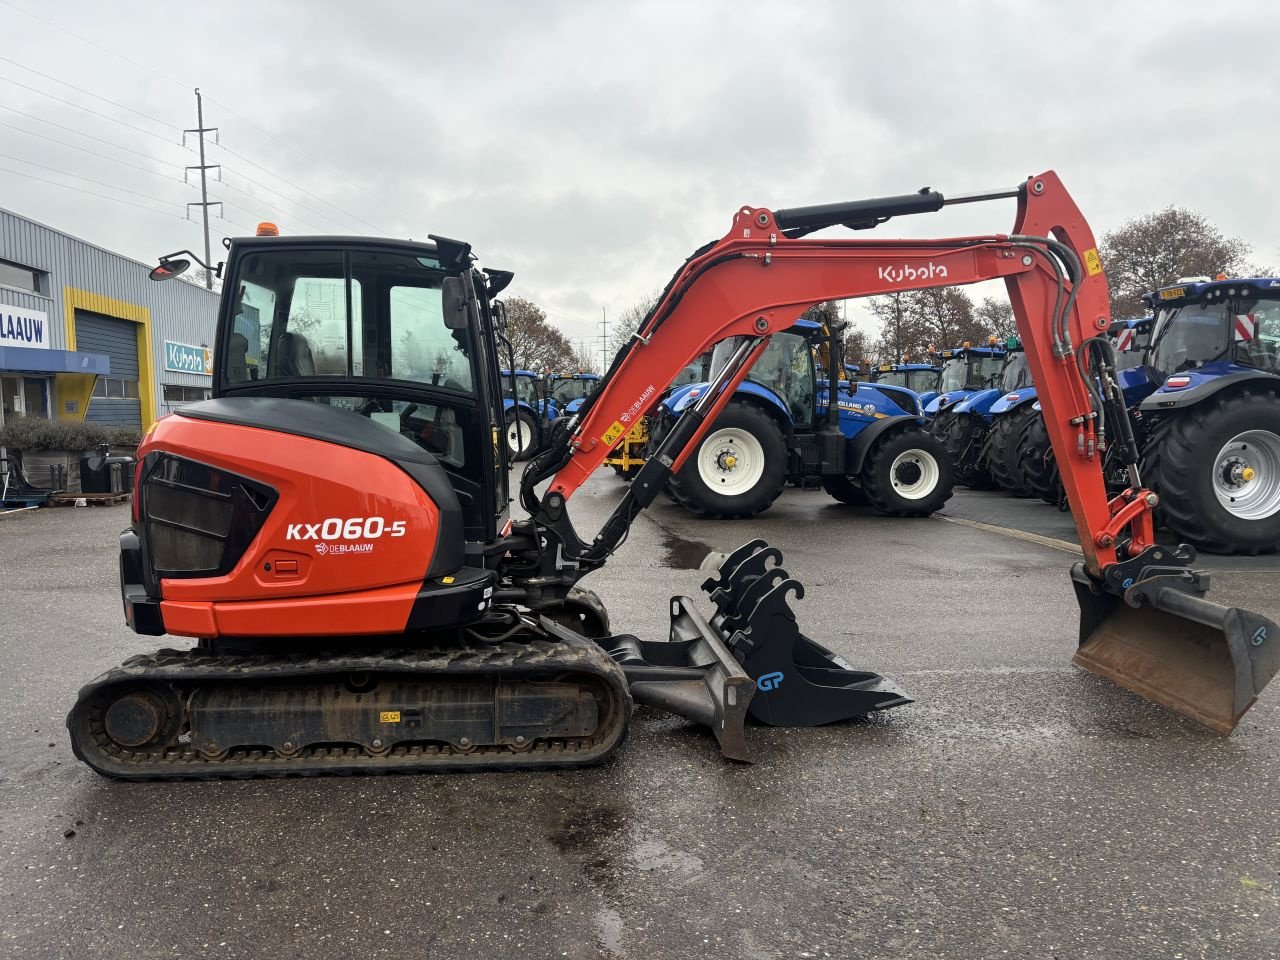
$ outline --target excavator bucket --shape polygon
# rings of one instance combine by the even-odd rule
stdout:
[[[725,757],[749,761],[745,730],[747,716],[773,726],[814,726],[855,718],[913,701],[897,687],[876,673],[855,670],[848,662],[800,632],[787,598],[804,596],[804,588],[781,567],[782,553],[755,539],[727,556],[716,574],[702,585],[717,609],[708,621],[687,597],[672,598],[669,639],[648,642],[626,634],[596,640],[624,670],[634,701],[678,714],[712,729]],[[543,626],[554,633],[563,629],[543,618]]]
[[[873,712],[913,702],[897,685],[875,673],[860,670],[801,632],[787,598],[804,598],[804,587],[785,572],[782,552],[758,539],[749,542],[725,557],[716,574],[702,585],[717,608],[709,623],[756,683],[757,691],[749,706],[749,714],[761,723],[777,726],[815,726],[866,716]]]
[[[1079,647],[1073,659],[1077,665],[1224,735],[1230,734],[1260,693],[1280,669],[1280,630],[1274,622],[1247,610],[1220,605],[1174,587],[1160,587],[1142,594],[1143,607],[1133,607],[1117,596],[1100,590],[1080,563],[1071,570],[1081,614]]]

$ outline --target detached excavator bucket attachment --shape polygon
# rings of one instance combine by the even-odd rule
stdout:
[[[1259,694],[1280,669],[1280,628],[1269,619],[1239,608],[1223,606],[1171,586],[1159,586],[1141,593],[1142,606],[1135,608],[1116,595],[1101,589],[1080,563],[1072,568],[1072,578],[1081,612],[1079,647],[1073,659],[1076,664],[1125,688],[1224,735],[1231,733]]]
[[[893,684],[875,673],[854,670],[845,660],[801,634],[787,600],[790,595],[803,596],[803,587],[781,568],[782,553],[757,539],[731,553],[702,588],[711,595],[717,609],[710,621],[701,615],[688,597],[672,598],[669,639],[648,642],[626,634],[596,640],[624,670],[634,700],[686,717],[713,729],[725,757],[749,761],[745,735],[746,716],[774,726],[814,726],[858,717],[913,701]],[[543,626],[554,633],[564,630],[544,618]]]
[[[789,596],[804,597],[804,588],[781,567],[782,553],[761,540],[753,540],[727,556],[716,574],[702,585],[718,609],[709,622],[756,684],[757,691],[749,706],[750,715],[759,721],[774,726],[815,726],[854,718],[912,702],[896,685],[875,673],[857,670],[841,657],[801,633],[788,601]]]

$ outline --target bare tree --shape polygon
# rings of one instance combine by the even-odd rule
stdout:
[[[993,334],[1003,341],[1018,334],[1017,326],[1013,316],[1012,306],[1009,302],[987,297],[974,309],[974,319],[985,335]]]
[[[530,301],[517,297],[505,299],[507,323],[506,334],[511,343],[516,368],[545,372],[559,372],[576,366],[576,355],[573,346],[560,330],[550,324],[544,311]],[[499,359],[505,364],[507,360],[504,349]]]
[[[638,329],[640,325],[660,299],[661,291],[655,290],[642,297],[622,311],[612,322],[610,341],[611,355],[615,355],[632,337]]]
[[[844,333],[844,350],[845,362],[857,364],[863,368],[864,372],[873,361],[873,347],[869,335],[864,331],[851,325]]]
[[[881,360],[896,362],[902,355],[920,351],[928,337],[920,327],[919,318],[913,311],[909,292],[897,292],[870,298],[867,305],[880,324],[880,335],[876,350]]]
[[[1225,236],[1203,216],[1187,209],[1171,206],[1165,209],[1129,220],[1122,227],[1103,236],[1101,244],[1102,259],[1110,289],[1112,316],[1119,319],[1142,317],[1147,311],[1141,300],[1143,294],[1174,283],[1184,276],[1215,276],[1219,271],[1236,276],[1250,274],[1252,270],[1246,260],[1251,248],[1244,240]]]

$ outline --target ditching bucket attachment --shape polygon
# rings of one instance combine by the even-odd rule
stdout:
[[[814,726],[865,716],[872,712],[913,702],[896,685],[875,673],[855,670],[847,661],[801,633],[787,597],[803,598],[805,589],[781,567],[782,553],[761,540],[753,540],[727,556],[716,575],[702,584],[718,609],[709,622],[756,684],[757,691],[749,706],[750,715],[762,723],[778,726]]]
[[[1080,644],[1073,659],[1077,665],[1224,735],[1231,733],[1262,690],[1280,670],[1280,628],[1270,620],[1240,608],[1221,606],[1196,594],[1207,589],[1207,577],[1178,580],[1156,577],[1127,585],[1123,597],[1105,589],[1078,562],[1071,572],[1080,611]],[[1185,589],[1188,582],[1194,583],[1194,593]]]
[[[725,757],[749,761],[745,737],[746,715],[774,726],[813,726],[864,716],[871,712],[913,702],[899,688],[875,673],[854,670],[845,660],[801,634],[787,600],[790,595],[803,597],[803,587],[781,568],[782,553],[755,539],[729,555],[703,587],[712,597],[717,611],[709,622],[686,596],[672,598],[669,640],[648,642],[626,634],[595,640],[623,668],[634,700],[689,718],[713,729]],[[544,618],[543,626],[556,633],[561,629]]]

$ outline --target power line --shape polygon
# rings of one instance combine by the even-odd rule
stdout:
[[[89,148],[73,144],[7,123],[0,121],[1,126],[72,149],[87,153],[97,158],[125,166],[167,180],[178,182],[175,177],[163,174],[155,170],[115,158],[104,155]]]
[[[94,98],[172,129],[176,129],[175,125],[123,104],[87,90],[48,74],[43,73],[8,57],[0,56],[0,61],[6,62],[53,82],[58,83],[87,96]]]
[[[0,104],[0,109],[6,110],[36,121],[40,122],[114,148],[141,156],[166,166],[174,166],[173,162],[143,152],[130,147],[124,146],[105,139],[82,133],[74,128],[59,124],[8,106]],[[0,4],[5,3],[7,0],[0,0]]]
[[[337,177],[350,186],[363,192],[368,196],[390,206],[390,202],[383,198],[371,192],[366,188],[350,180],[342,174],[306,153],[299,148],[276,136],[212,97],[208,97],[209,101],[269,139],[291,150],[303,158]]]
[[[135,125],[49,93],[7,77],[0,75],[0,80],[14,85],[61,103],[86,112],[97,117],[116,123],[127,128],[154,138],[173,146],[178,145],[172,140],[145,128]]]
[[[188,219],[168,211],[159,210],[128,200],[103,194],[18,171],[0,166],[0,171],[24,177],[65,189],[71,190],[120,203],[156,214],[165,216],[184,221]]]
[[[251,178],[237,170],[223,165],[224,176],[228,173],[249,183],[259,187],[275,195],[281,199],[330,222],[338,225],[340,229],[346,230],[347,228],[331,217],[286,195],[278,189]],[[222,182],[234,190],[239,189],[227,183],[224,178]],[[331,228],[321,227],[322,232],[328,232]],[[247,196],[253,196],[242,190],[237,190]],[[284,216],[294,216],[285,212]]]
[[[382,234],[388,232],[356,215],[352,214],[340,207],[316,195],[267,168],[221,144],[216,144],[220,149],[244,162],[292,187],[305,195],[338,211],[351,220],[359,222]]]
[[[161,199],[149,194],[140,193],[113,184],[54,168],[42,163],[3,153],[0,153],[0,157],[33,166],[48,172],[65,176],[91,183],[124,193],[139,197],[146,200],[157,200]]]
[[[187,84],[181,82],[147,65],[131,59],[87,38],[75,33],[56,23],[39,16],[7,0],[0,0],[0,4],[6,6],[71,36],[106,53],[166,80],[186,88]]]
[[[248,192],[236,187],[224,179],[219,181],[223,188],[232,190],[285,218],[290,218],[324,233],[328,232],[329,228],[319,226],[294,213],[288,212],[261,199]],[[228,204],[247,213],[252,217],[256,214],[237,204]]]

